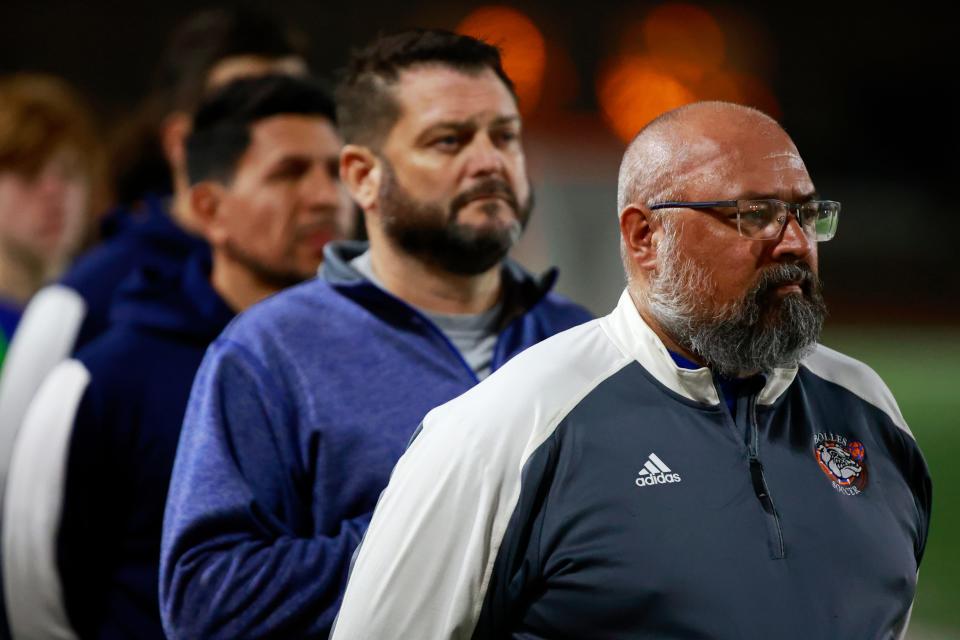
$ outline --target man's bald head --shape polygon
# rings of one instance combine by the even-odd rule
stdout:
[[[699,202],[774,199],[789,203],[807,202],[815,197],[814,186],[792,140],[774,120],[754,109],[722,102],[696,103],[665,114],[643,129],[629,146],[621,167],[618,200],[620,210],[621,248],[630,293],[641,314],[670,349],[703,363],[729,378],[796,364],[815,342],[825,314],[817,280],[817,240],[796,216],[785,217],[778,236],[757,239],[741,233],[738,206],[674,206],[652,210],[652,205],[666,201]]]
[[[668,200],[683,200],[692,187],[724,180],[741,155],[743,142],[749,139],[766,138],[778,139],[782,152],[775,157],[768,155],[763,160],[803,165],[791,140],[776,121],[756,109],[731,103],[712,101],[694,103],[668,112],[655,119],[641,130],[628,147],[621,163],[618,182],[617,208],[620,213],[630,204],[648,204]]]

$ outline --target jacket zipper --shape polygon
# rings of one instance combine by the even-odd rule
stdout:
[[[759,432],[756,411],[756,396],[751,396],[749,400],[749,420],[748,427],[749,431],[748,454],[750,474],[755,493],[768,519],[768,525],[772,542],[772,554],[775,559],[782,559],[786,556],[781,522],[766,482],[762,463],[759,458]]]
[[[474,371],[466,361],[463,355],[446,335],[431,319],[414,307],[397,297],[388,292],[377,287],[381,294],[391,299],[404,308],[421,322],[430,331],[440,338],[450,352],[463,368],[469,377],[473,385],[477,384],[479,381]],[[370,283],[368,283],[372,286],[377,286]]]
[[[467,372],[474,385],[480,383],[477,375],[466,361],[463,355],[444,332],[427,316],[411,306],[407,305],[413,313],[419,316],[420,320],[441,339],[459,362]]]
[[[463,355],[446,335],[431,319],[408,303],[375,285],[381,293],[395,301],[417,317],[433,332],[438,335],[466,371],[474,384],[478,384],[480,380],[465,359]],[[523,310],[517,317],[512,319],[503,330],[499,331],[494,346],[491,362],[491,373],[497,370],[503,362],[502,346],[513,327],[518,323],[546,298],[556,279],[556,270],[554,269],[549,277],[554,278],[546,285],[547,289],[533,304]],[[368,282],[365,278],[363,282]]]
[[[476,374],[466,361],[463,355],[442,330],[427,316],[398,298],[394,298],[401,304],[405,306],[414,314],[433,332],[439,336],[467,372],[474,384],[478,384],[480,381]],[[503,330],[498,333],[493,350],[490,373],[496,371],[502,363],[502,345],[515,324],[521,321],[534,307],[530,307],[519,316],[510,322]]]

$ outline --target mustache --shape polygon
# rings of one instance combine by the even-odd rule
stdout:
[[[506,181],[496,178],[488,178],[454,197],[450,206],[451,211],[455,214],[474,200],[489,197],[498,197],[504,200],[515,213],[519,213],[520,207],[515,191]]]
[[[799,285],[805,297],[809,298],[815,292],[819,291],[819,280],[809,265],[801,262],[774,265],[764,270],[754,288],[754,293],[759,299],[768,295],[775,289],[781,286],[795,283]]]
[[[297,239],[302,239],[317,232],[328,232],[332,236],[336,238],[341,236],[343,232],[336,218],[336,211],[334,210],[327,215],[297,225],[294,232]]]

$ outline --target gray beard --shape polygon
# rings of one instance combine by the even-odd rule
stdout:
[[[658,270],[651,279],[648,290],[640,294],[650,314],[677,343],[698,356],[715,372],[729,378],[795,366],[815,348],[826,313],[819,280],[806,264],[797,262],[778,264],[763,271],[757,284],[741,298],[716,308],[705,308],[704,301],[710,299],[717,286],[706,267],[678,254],[676,224],[665,220],[665,235],[658,249],[662,259]],[[800,279],[802,295],[791,294],[779,299],[774,292],[779,285]]]

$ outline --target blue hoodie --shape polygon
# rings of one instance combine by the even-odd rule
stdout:
[[[339,243],[327,246],[323,276],[278,295],[242,314],[211,346],[198,373],[186,415],[169,494],[161,558],[161,609],[169,638],[326,638],[340,604],[351,557],[365,530],[378,497],[417,426],[428,411],[473,387],[478,379],[444,335],[422,314],[363,278],[348,262],[366,248],[362,243]],[[554,270],[538,281],[509,261],[504,268],[505,312],[493,360],[494,371],[522,349],[591,318],[586,310],[550,292],[557,275]]]
[[[103,225],[110,230],[106,240],[79,258],[63,277],[61,283],[76,290],[87,303],[87,312],[76,341],[76,351],[106,329],[109,323],[112,300],[119,285],[134,272],[143,267],[158,270],[178,271],[188,256],[206,245],[203,240],[187,233],[172,219],[167,210],[168,200],[148,195],[141,208],[134,211],[117,211]]]
[[[58,560],[66,607],[71,623],[82,638],[163,638],[157,603],[158,565],[162,515],[180,429],[192,381],[206,349],[234,315],[209,284],[209,260],[203,251],[189,259],[178,273],[143,270],[134,273],[119,290],[111,311],[111,327],[77,354],[92,376],[76,414],[67,465],[63,512],[58,539]]]

